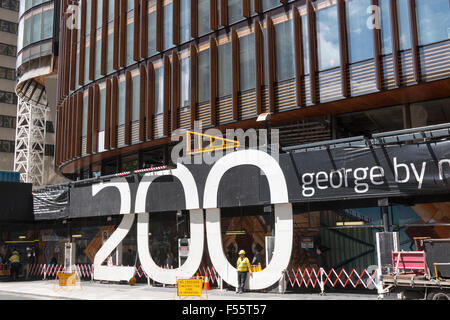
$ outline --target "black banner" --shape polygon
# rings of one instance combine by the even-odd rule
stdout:
[[[33,192],[33,204],[34,216],[36,220],[58,219],[61,218],[68,217],[69,209],[69,186],[56,186],[54,187],[49,187],[41,189],[37,191]]]
[[[289,203],[305,203],[323,201],[366,199],[406,196],[450,194],[450,141],[429,143],[411,144],[396,146],[385,146],[341,148],[326,150],[280,154],[278,164],[283,173],[288,192]],[[220,180],[217,193],[217,207],[233,207],[271,204],[268,180],[260,168],[253,165],[234,163],[232,168],[226,171]],[[70,188],[70,217],[76,217],[119,214],[123,199],[117,188],[104,188],[93,196],[92,185]],[[160,212],[186,209],[185,191],[180,180],[166,172],[164,176],[157,177],[148,188],[145,203],[145,212]],[[199,207],[202,208],[206,178],[214,166],[219,165],[217,161],[214,165],[198,164],[189,164],[185,165],[194,178],[199,200]],[[129,194],[129,213],[135,213],[135,199],[142,176],[112,179],[109,183],[119,182],[125,184]],[[189,194],[195,190],[186,190]]]

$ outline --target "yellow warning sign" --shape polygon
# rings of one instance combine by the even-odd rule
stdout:
[[[191,131],[186,131],[187,155],[214,151],[239,147],[240,143],[237,141],[218,137]],[[203,145],[204,142],[210,142],[205,148]]]
[[[62,286],[75,286],[76,284],[76,276],[74,272],[59,272],[57,273],[57,277],[59,280],[59,285]]]
[[[202,279],[178,279],[177,282],[177,295],[185,297],[190,296],[196,296],[200,297],[202,293]]]

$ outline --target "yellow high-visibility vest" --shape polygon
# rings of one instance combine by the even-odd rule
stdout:
[[[249,271],[250,263],[248,258],[246,257],[243,259],[242,259],[239,257],[237,261],[237,267],[238,271],[242,272],[246,272]]]
[[[10,262],[13,263],[20,262],[20,258],[19,256],[14,254],[15,255],[12,255],[9,259]]]

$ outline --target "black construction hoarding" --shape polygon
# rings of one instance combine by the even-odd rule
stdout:
[[[0,182],[0,200],[1,204],[0,217],[0,222],[25,222],[33,220],[32,184],[15,182]]]
[[[35,220],[47,220],[58,219],[68,217],[69,211],[69,186],[50,186],[33,192],[33,206],[34,216]]]
[[[324,201],[383,198],[387,197],[450,194],[450,141],[385,146],[338,148],[325,150],[280,154],[278,162],[282,184],[286,183],[289,203],[306,203]],[[271,204],[271,196],[267,177],[258,166],[236,162],[225,171],[217,187],[217,208],[262,205]],[[135,213],[135,200],[142,176],[135,175],[127,178],[115,178],[103,183],[115,183],[125,188],[129,195],[124,199],[117,187],[104,187],[93,196],[93,185],[70,187],[70,217],[82,217],[120,214],[122,201],[129,201],[129,209],[126,213]],[[170,169],[158,174],[162,176],[153,176],[151,185],[146,189],[145,212],[160,212],[186,209],[185,193],[198,193],[199,207],[203,208],[206,181],[210,172],[214,166],[220,166],[223,161],[216,161],[213,165],[201,164],[185,164],[195,181],[192,190],[184,190],[181,181],[172,175]]]

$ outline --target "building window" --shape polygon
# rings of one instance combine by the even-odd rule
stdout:
[[[352,63],[368,59],[373,57],[373,30],[368,28],[367,23],[368,16],[367,13],[367,9],[371,4],[371,0],[348,0],[345,2],[346,6],[347,38],[348,40],[348,52],[349,62]]]
[[[101,62],[102,64],[101,57],[101,28],[97,30],[97,34],[95,46],[95,67],[94,65],[95,71],[95,78],[96,80],[102,77],[101,72]]]
[[[209,101],[210,97],[210,80],[211,82],[210,73],[210,58],[209,49],[198,52],[198,100],[201,104],[201,102]]]
[[[125,114],[126,94],[126,77],[122,75],[119,79],[118,88],[119,93],[118,96],[118,125],[124,125],[125,123]]]
[[[339,37],[337,30],[338,26],[337,11],[336,5],[316,11],[317,42],[318,66],[319,71],[321,71],[336,67],[340,65]]]
[[[38,12],[34,12],[33,15],[32,23],[31,36],[31,42],[36,42],[41,40],[42,16],[42,12],[40,11]]]
[[[133,11],[132,11],[127,14],[128,20],[126,28],[126,64],[127,66],[133,64],[134,60],[133,52],[134,46],[134,15]]]
[[[416,13],[418,26],[419,45],[423,45],[444,40],[450,39],[450,2],[447,0],[435,0],[431,1],[427,0],[416,0]]]
[[[88,95],[88,91],[85,91],[83,95],[83,110],[82,133],[82,137],[83,137],[87,136],[87,132],[88,116],[88,101],[89,103]]]
[[[164,34],[164,50],[167,50],[173,47],[173,41],[172,22],[172,18],[173,14],[172,7],[172,2],[170,2],[170,3],[164,6],[163,10],[164,24],[163,28]]]
[[[13,141],[4,140],[0,140],[0,152],[7,153],[14,153],[15,149],[15,142]]]
[[[400,50],[405,50],[411,48],[410,26],[409,19],[409,11],[408,0],[397,0],[397,14],[398,22],[399,42]]]
[[[231,68],[232,64],[231,51],[231,42],[228,42],[218,47],[218,97],[224,97],[232,94],[232,77]]]
[[[50,156],[50,157],[54,156],[54,145],[47,145],[46,143],[45,148],[45,156]]]
[[[162,65],[158,68],[155,67],[154,71],[155,81],[155,110],[154,114],[159,115],[157,114],[162,114],[164,110],[164,68]]]
[[[262,5],[263,11],[266,11],[278,6],[280,6],[280,1],[278,0],[262,0]]]
[[[136,121],[139,120],[140,116],[140,78],[139,69],[137,69],[133,72],[132,77],[132,110],[132,121]]]
[[[17,0],[1,0],[0,3],[0,7],[6,9],[18,12],[19,10],[19,1]]]
[[[295,77],[294,72],[295,68],[294,61],[294,51],[292,29],[292,25],[291,20],[287,20],[287,21],[274,25],[275,33],[275,44],[276,66],[276,81],[281,81],[291,79]]]
[[[303,70],[304,74],[309,74],[309,36],[308,21],[308,17],[305,13],[305,15],[301,16],[302,37],[303,51]]]
[[[415,103],[410,105],[411,123],[411,127],[420,127],[441,124],[450,122],[450,97],[445,99]]]
[[[390,3],[389,5],[390,0],[382,0],[379,3],[380,7],[380,11],[381,33],[381,42],[382,54],[388,54],[392,53],[391,27],[390,22]]]
[[[150,12],[148,16],[148,55],[151,56],[155,55],[157,53],[156,48],[156,0],[153,0],[149,2],[149,10]]]
[[[190,57],[186,57],[186,58],[180,60],[180,106],[181,108],[190,106]]]
[[[180,43],[188,42],[191,38],[190,33],[190,1],[180,1]]]
[[[210,4],[209,0],[198,0],[198,35],[201,36],[206,34],[210,32],[210,23],[209,19],[210,9]]]
[[[14,129],[16,126],[16,117],[3,115],[0,115],[0,127],[6,128],[10,128]]]
[[[107,60],[106,65],[107,63],[107,73],[109,74],[113,72],[114,70],[113,66],[114,48],[114,22],[110,22],[108,25],[108,30],[107,49]]]
[[[90,56],[90,37],[88,36],[86,36],[85,41],[85,53],[84,72],[84,84],[87,84],[89,81],[89,74]]]
[[[16,80],[15,71],[15,69],[3,67],[0,67],[0,79],[15,80]]]
[[[48,6],[43,9],[43,18],[42,39],[47,39],[52,37],[53,35],[53,28],[54,14],[54,10],[53,6]]]
[[[17,97],[15,93],[3,91],[0,90],[0,103],[17,104]]]
[[[231,24],[243,19],[242,6],[242,0],[228,0],[228,23]]]
[[[104,82],[99,85],[99,101],[98,99],[99,107],[99,116],[98,120],[99,122],[98,124],[99,132],[101,132],[105,130],[105,122],[106,102],[106,83]]]
[[[246,36],[239,38],[239,64],[240,76],[239,80],[240,90],[243,91],[255,88],[256,75],[255,72],[255,65],[254,61],[255,57],[255,50],[254,33]]]
[[[51,121],[46,121],[46,133],[55,133],[54,128],[53,122]]]
[[[17,47],[15,46],[2,43],[0,43],[0,55],[10,56],[12,57],[16,57],[17,53]]]
[[[0,19],[0,31],[16,34],[17,34],[18,28],[18,24],[16,23]],[[39,24],[40,26],[40,23]]]

